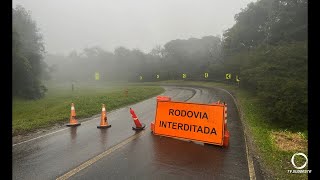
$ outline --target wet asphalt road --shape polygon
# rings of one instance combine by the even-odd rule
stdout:
[[[147,125],[146,130],[138,132],[142,135],[131,141],[80,171],[72,175],[69,179],[250,179],[244,138],[242,125],[235,105],[231,96],[225,92],[218,89],[210,89],[195,87],[185,87],[165,86],[166,91],[161,95],[166,95],[171,97],[173,101],[185,101],[199,103],[210,103],[218,100],[225,101],[228,105],[228,128],[230,132],[230,143],[228,148],[187,141],[153,135],[150,130],[150,124],[154,119],[155,115],[156,101],[155,97],[133,105],[109,112],[107,112],[108,122],[112,127],[108,129],[97,129],[96,127],[100,121],[100,117],[93,118],[90,120],[82,123],[82,125],[75,128],[66,128],[56,133],[24,143],[13,146],[12,152],[13,158],[13,179],[55,179],[67,173],[77,167],[84,162],[93,158],[131,137],[135,136],[136,132],[132,130],[133,121],[129,112],[130,106],[135,112],[141,121]]]

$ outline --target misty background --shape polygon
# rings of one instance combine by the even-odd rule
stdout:
[[[240,12],[241,8],[245,8],[249,2],[253,2],[256,0],[229,0],[225,1],[221,0],[217,1],[207,0],[196,1],[192,0],[100,0],[70,0],[66,1],[62,0],[13,0],[13,7],[19,4],[31,11],[32,18],[37,22],[37,26],[43,35],[44,44],[45,48],[48,53],[61,53],[65,55],[69,54],[72,50],[81,51],[85,48],[96,46],[108,51],[112,51],[119,46],[123,46],[129,49],[139,49],[145,53],[149,52],[157,45],[163,45],[171,40],[180,39],[199,38],[210,35],[222,35],[223,31],[235,24],[234,15]]]
[[[308,29],[307,12],[308,0],[272,0],[244,1],[233,0],[227,1],[181,1],[154,1],[150,0],[124,1],[35,1],[13,1],[13,30],[12,34],[13,46],[13,95],[30,99],[38,99],[44,97],[47,91],[46,82],[74,82],[95,81],[95,73],[99,71],[100,77],[99,82],[142,82],[168,80],[182,80],[182,73],[188,74],[184,80],[218,81],[236,85],[236,75],[241,79],[239,87],[252,93],[262,99],[273,119],[301,124],[306,128],[307,118],[307,68],[308,60],[307,45]],[[232,73],[232,78],[227,81],[225,77],[225,73]],[[208,73],[209,77],[205,78],[203,73]],[[155,77],[160,74],[160,78]]]

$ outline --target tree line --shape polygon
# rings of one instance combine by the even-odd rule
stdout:
[[[94,81],[94,76],[95,72],[99,72],[101,81],[120,81],[133,82],[140,81],[139,77],[142,76],[144,81],[149,81],[175,79],[181,79],[183,73],[187,73],[188,77],[192,77],[196,78],[200,77],[199,73],[203,73],[208,70],[209,66],[207,65],[219,60],[221,49],[221,38],[213,36],[206,36],[199,39],[195,38],[191,38],[187,40],[173,40],[167,43],[163,46],[159,45],[152,49],[149,53],[145,53],[138,49],[133,49],[131,50],[124,47],[117,47],[114,52],[110,52],[98,47],[85,48],[82,52],[73,51],[66,56],[49,54],[46,58],[46,62],[51,66],[53,79],[60,81],[79,81],[83,80],[90,81]],[[158,80],[156,77],[157,74],[161,76]]]

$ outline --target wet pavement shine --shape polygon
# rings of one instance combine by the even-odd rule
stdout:
[[[154,121],[156,106],[156,97],[112,111],[107,113],[108,122],[113,127],[106,129],[96,129],[100,122],[100,117],[96,117],[84,122],[78,127],[67,128],[56,133],[13,146],[12,151],[13,179],[56,179],[69,173],[69,179],[250,179],[247,158],[245,141],[242,126],[236,106],[228,93],[219,89],[212,88],[190,87],[164,86],[166,91],[161,95],[171,96],[173,101],[184,101],[198,103],[209,103],[219,101],[225,101],[228,105],[228,129],[230,133],[229,147],[225,148],[218,146],[154,135],[150,131],[150,123]],[[134,110],[141,122],[146,124],[145,130],[136,132],[131,129],[134,124],[129,111],[130,107]],[[75,169],[85,162],[93,161],[84,168]],[[105,155],[94,161],[93,159],[105,151]]]

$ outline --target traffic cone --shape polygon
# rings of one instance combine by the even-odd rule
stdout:
[[[77,122],[79,121],[76,120],[76,114],[74,106],[74,103],[72,103],[71,106],[71,112],[70,119],[70,123],[65,126],[77,126],[82,124]]]
[[[134,121],[135,125],[135,128],[133,125],[132,129],[135,130],[141,130],[145,128],[145,124],[144,123],[140,123],[140,122],[134,111],[130,108],[130,112]]]
[[[108,128],[112,126],[110,124],[109,126],[107,120],[106,111],[105,104],[102,104],[102,108],[101,117],[100,125],[96,127],[99,128]]]

